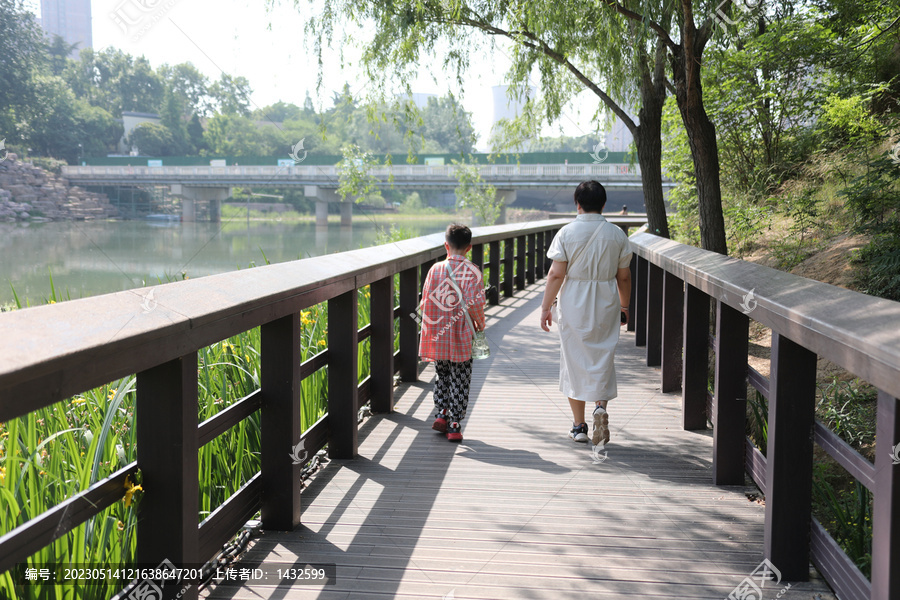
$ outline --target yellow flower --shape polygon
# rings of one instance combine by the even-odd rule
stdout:
[[[304,319],[309,319],[311,312],[309,311],[301,311],[301,318]]]
[[[117,389],[118,388],[109,390],[108,395],[108,399],[112,399],[115,395],[117,393]]]
[[[49,304],[55,304],[56,302],[56,301],[51,299],[49,302]]]
[[[134,493],[138,491],[143,491],[142,486],[133,484],[130,480],[130,476],[127,476],[124,485],[126,491],[124,498],[124,503],[126,508],[130,507]]]
[[[318,342],[318,346],[322,347],[326,346],[326,341],[324,340],[319,340]]]
[[[123,531],[125,527],[125,525],[121,520],[117,521],[117,528],[119,531]]]
[[[80,397],[73,399],[70,404],[77,405],[84,404],[86,401],[86,399],[82,397]]]
[[[6,468],[4,467],[0,467],[0,481],[1,483],[4,479],[5,481],[6,473]]]

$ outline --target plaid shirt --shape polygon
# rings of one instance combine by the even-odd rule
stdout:
[[[422,323],[419,354],[423,360],[449,360],[455,362],[463,362],[471,359],[472,332],[463,313],[464,306],[468,306],[474,322],[484,326],[485,322],[484,310],[485,298],[482,273],[473,263],[462,256],[450,255],[448,261],[435,264],[428,272],[424,286],[420,311]],[[446,268],[449,264],[453,277],[465,300],[461,304],[457,294],[447,275]]]

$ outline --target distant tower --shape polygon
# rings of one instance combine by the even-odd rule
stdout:
[[[427,107],[429,99],[432,98],[438,99],[438,95],[429,93],[412,93],[409,97],[415,105],[415,106],[421,110]]]
[[[493,102],[493,113],[491,129],[493,135],[498,122],[502,119],[512,119],[520,115],[525,103],[525,97],[520,100],[512,99],[508,96],[508,91],[510,86],[503,85],[492,86]],[[528,86],[528,97],[535,97],[536,88],[532,86]],[[524,147],[519,150],[528,150]]]
[[[78,44],[77,48],[72,52],[71,57],[77,59],[80,49],[92,47],[92,33],[91,0],[41,0],[41,26],[49,37],[53,34],[59,35],[69,44]]]
[[[520,114],[525,104],[524,98],[521,100],[510,99],[508,95],[509,86],[503,85],[492,86],[493,100],[493,113],[492,126],[495,126],[500,119],[510,119],[514,118]],[[533,97],[536,89],[532,86],[528,86],[529,91],[528,95]]]

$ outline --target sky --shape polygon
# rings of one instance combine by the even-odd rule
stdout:
[[[268,12],[263,0],[92,0],[93,46],[99,50],[112,46],[133,55],[144,55],[154,68],[164,63],[175,64],[190,61],[211,80],[217,80],[222,72],[248,78],[252,89],[252,109],[282,101],[302,105],[308,91],[317,108],[330,108],[333,93],[349,82],[352,93],[366,94],[369,84],[356,63],[360,53],[358,48],[343,47],[343,65],[339,48],[329,49],[325,61],[322,93],[317,92],[318,65],[304,34],[304,22],[311,9],[306,1],[280,2]],[[478,138],[477,149],[486,150],[493,114],[492,86],[503,84],[509,61],[501,46],[488,60],[474,62],[466,81],[462,102],[472,116]],[[581,135],[595,131],[591,117],[599,101],[585,90],[557,123],[544,128],[542,136]],[[459,92],[434,66],[440,63],[425,57],[424,73],[438,72],[438,82],[422,75],[413,87],[413,92],[443,95],[450,91]],[[31,0],[33,11],[40,15],[37,0]]]

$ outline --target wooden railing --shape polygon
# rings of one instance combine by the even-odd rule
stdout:
[[[707,418],[713,426],[712,480],[718,485],[742,485],[747,471],[766,495],[765,520],[765,555],[788,581],[806,581],[810,558],[843,600],[895,600],[900,598],[900,467],[891,457],[900,440],[900,304],[865,295],[680,244],[646,233],[632,237],[636,255],[632,267],[634,273],[633,324],[637,346],[647,346],[647,366],[660,366],[662,392],[683,391],[683,428],[706,429]],[[871,581],[865,577],[811,513],[814,442],[874,494]],[[824,357],[878,388],[875,465],[815,419],[817,357]],[[766,457],[746,437],[747,382],[768,399],[768,439]],[[748,331],[751,318],[772,330],[770,378],[748,368]],[[711,299],[715,306],[715,376],[712,395],[708,391]]]
[[[392,411],[394,373],[409,382],[418,378],[416,309],[427,269],[445,255],[443,233],[380,246],[152,287],[154,310],[146,310],[150,287],[0,314],[0,422],[15,418],[136,372],[136,417],[137,461],[0,537],[0,574],[123,498],[125,477],[141,470],[145,492],[139,506],[136,562],[154,566],[167,559],[176,565],[199,565],[208,560],[259,510],[266,530],[291,530],[300,523],[301,466],[292,464],[291,449],[301,442],[310,456],[327,445],[331,458],[353,458],[357,453],[358,407],[369,400],[373,412]],[[491,289],[487,299],[493,304],[543,277],[548,266],[545,252],[554,234],[567,220],[476,228],[471,259],[483,269]],[[198,349],[260,326],[261,330],[261,388],[204,422],[198,423]],[[198,449],[258,410],[261,418],[261,470],[198,525]],[[327,365],[328,369],[328,414],[304,432],[300,425],[300,381]],[[302,363],[300,356],[300,310],[327,301],[329,325],[327,349]],[[360,341],[371,339],[370,377],[358,384],[357,368]],[[371,323],[358,328],[357,291],[370,285]],[[394,275],[399,274],[399,306],[394,306]],[[399,351],[394,354],[395,319],[399,319]],[[181,598],[196,598],[196,586]]]

